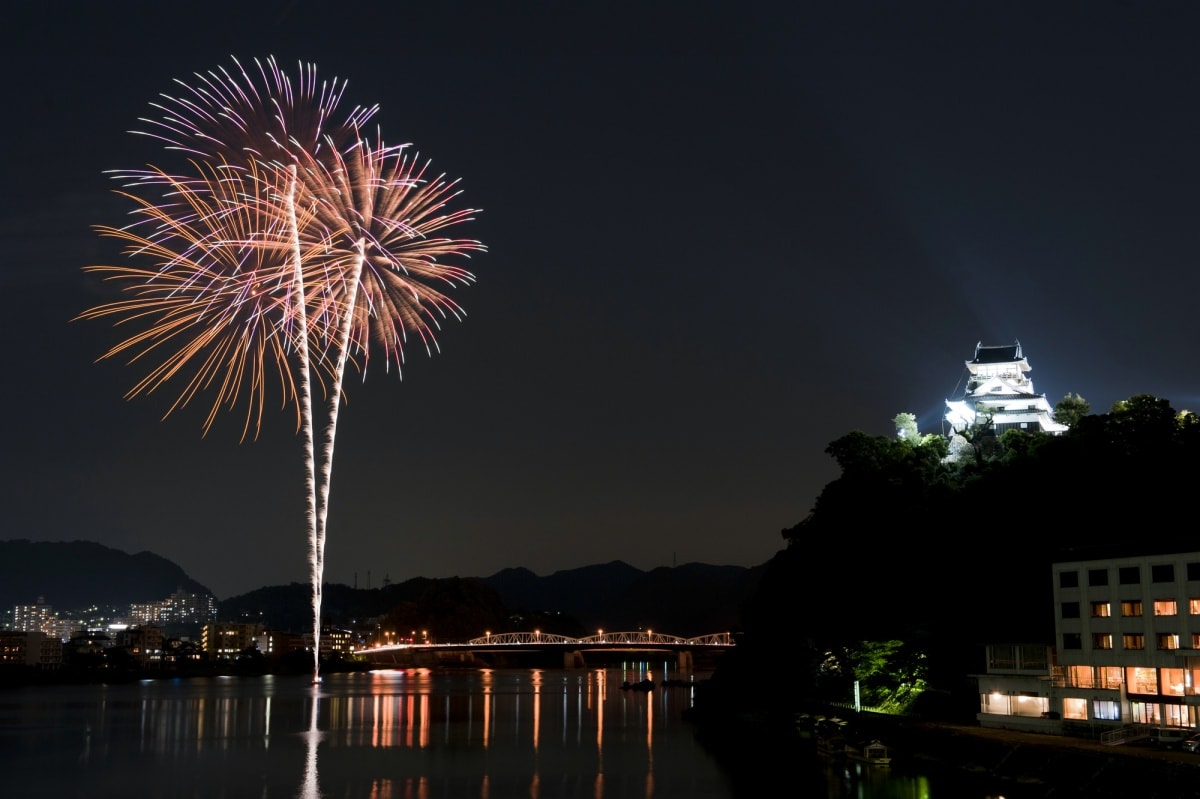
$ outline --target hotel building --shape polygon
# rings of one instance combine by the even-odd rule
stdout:
[[[1132,556],[1059,562],[1052,565],[1056,644],[1037,656],[1038,646],[988,648],[988,674],[978,676],[981,698],[980,725],[1109,738],[1136,737],[1152,726],[1200,728],[1200,551],[1171,554]],[[1015,654],[1028,653],[1024,661]]]

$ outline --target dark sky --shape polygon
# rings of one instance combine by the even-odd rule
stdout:
[[[302,450],[289,413],[274,414],[259,441],[240,443],[239,417],[226,416],[203,438],[201,406],[163,420],[167,397],[122,398],[142,372],[117,362],[93,363],[116,335],[109,323],[68,321],[104,297],[82,266],[122,260],[90,226],[121,223],[128,210],[103,172],[162,160],[155,143],[129,134],[157,96],[197,73],[273,55],[289,70],[302,61],[349,83],[346,104],[380,104],[376,120],[389,142],[408,141],[464,186],[464,203],[484,210],[464,231],[490,248],[470,261],[479,282],[454,294],[470,316],[444,329],[439,356],[412,351],[402,379],[380,373],[348,384],[334,463],[325,579],[343,583],[489,574],[518,565],[541,574],[619,559],[643,569],[688,562],[752,566],[768,561],[837,470],[824,447],[852,430],[891,435],[895,413],[915,412],[923,432],[934,432],[977,344],[1023,344],[1036,388],[1052,401],[1079,392],[1098,412],[1133,394],[1158,394],[1179,409],[1196,409],[1200,217],[1200,62],[1193,42],[1200,16],[1183,3],[925,3],[896,3],[21,3],[7,13],[0,39],[4,84],[0,273],[5,299],[3,538],[87,540],[168,557],[223,598],[269,584],[308,580]],[[923,529],[955,532],[964,520],[922,520]]]

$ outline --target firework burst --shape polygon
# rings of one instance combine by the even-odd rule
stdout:
[[[114,173],[127,182],[122,193],[136,203],[134,223],[122,228],[99,227],[100,234],[125,240],[127,256],[152,262],[147,267],[95,266],[86,269],[123,284],[127,297],[89,309],[80,318],[113,317],[139,328],[102,357],[125,356],[154,364],[128,395],[150,393],[173,381],[184,383],[168,414],[208,391],[215,396],[203,430],[208,431],[221,409],[247,404],[242,436],[260,431],[269,384],[279,383],[283,406],[294,405],[305,442],[313,616],[313,679],[318,679],[325,534],[338,413],[347,366],[365,371],[373,346],[382,348],[384,362],[402,368],[407,337],[413,334],[428,354],[436,351],[441,320],[465,316],[446,290],[474,282],[474,275],[451,261],[487,249],[477,240],[445,237],[444,230],[474,218],[475,209],[451,210],[448,205],[459,196],[457,181],[427,174],[428,164],[409,156],[406,145],[388,147],[361,134],[378,107],[357,107],[340,122],[331,124],[346,83],[317,80],[315,67],[302,64],[295,82],[272,60],[195,75],[197,82],[153,105],[163,116],[145,120],[146,134],[187,155],[195,172],[183,177],[155,168]],[[311,395],[314,374],[328,395],[325,433],[318,463]]]

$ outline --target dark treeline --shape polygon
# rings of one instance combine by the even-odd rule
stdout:
[[[929,707],[933,697],[954,698],[942,711],[973,715],[979,702],[968,675],[981,672],[987,643],[1054,643],[1051,564],[1067,560],[1200,549],[1185,532],[1200,450],[1200,417],[1174,408],[1168,400],[1142,394],[1116,404],[1108,413],[1080,415],[1069,431],[1059,436],[1014,430],[995,435],[979,428],[955,443],[943,436],[885,437],[853,432],[832,442],[825,451],[837,460],[842,474],[824,488],[807,517],[782,533],[787,545],[768,563],[757,592],[742,609],[743,637],[713,680],[710,703],[716,703],[721,687],[761,681],[764,664],[787,662],[784,704],[794,708],[824,695],[831,655],[871,641],[901,641],[910,661],[921,660]],[[777,690],[763,696],[780,708]],[[953,444],[959,447],[957,459],[946,457]],[[739,690],[736,701],[744,707],[748,696]]]

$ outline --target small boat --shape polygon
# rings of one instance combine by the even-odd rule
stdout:
[[[845,754],[850,759],[876,766],[886,767],[891,765],[891,757],[888,747],[876,738],[863,745],[859,746],[847,744],[845,748]]]

